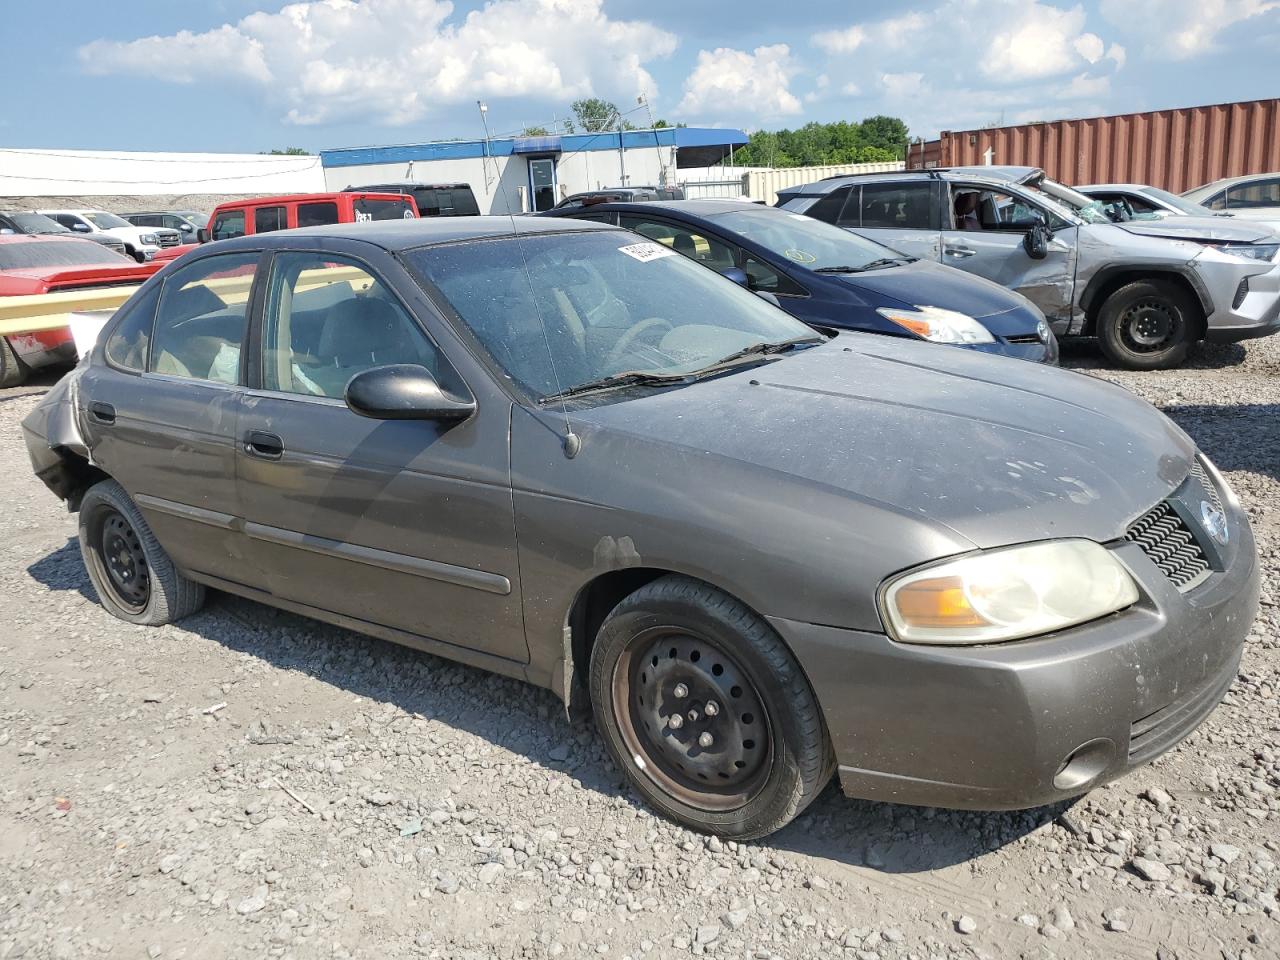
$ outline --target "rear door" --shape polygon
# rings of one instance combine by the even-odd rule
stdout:
[[[390,363],[425,365],[445,386],[461,382],[453,367],[384,276],[403,269],[385,256],[377,270],[368,261],[341,253],[292,251],[276,253],[265,290],[261,338],[251,376],[255,384],[240,422],[239,474],[247,536],[268,590],[280,597],[308,606],[526,663],[509,470],[510,400],[477,395],[477,414],[463,423],[448,425],[427,421],[379,421],[355,415],[343,401],[346,382],[359,371]]]
[[[1061,323],[1071,321],[1077,250],[1078,227],[1068,223],[1019,192],[983,184],[950,183],[949,223],[942,233],[942,262],[993,281],[1021,293],[1038,306],[1061,330]],[[1023,241],[1038,215],[1054,232],[1045,258],[1038,260],[1030,257]]]
[[[244,538],[237,523],[240,511],[236,482],[237,423],[244,394],[240,367],[260,252],[211,255],[178,267],[125,313],[107,335],[100,359],[85,370],[80,388],[87,439],[95,461],[124,487],[145,515],[156,536],[181,569],[244,584],[255,584],[258,574],[247,564]]]

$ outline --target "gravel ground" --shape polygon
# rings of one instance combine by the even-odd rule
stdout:
[[[978,814],[849,801],[833,787],[797,822],[763,843],[720,843],[653,817],[625,785],[589,724],[569,725],[552,694],[238,599],[215,595],[206,610],[174,627],[135,629],[96,606],[76,547],[74,521],[31,475],[17,426],[39,397],[32,390],[0,392],[0,503],[10,544],[0,557],[0,958],[226,958],[755,957],[947,958],[951,957],[1248,958],[1279,957],[1280,721],[1277,712],[1280,623],[1275,579],[1280,553],[1280,344],[1279,339],[1201,352],[1181,371],[1136,375],[1107,370],[1089,349],[1069,349],[1066,363],[1126,385],[1174,416],[1222,468],[1252,515],[1265,566],[1264,601],[1235,687],[1199,732],[1160,761],[1071,805],[1010,814]]]

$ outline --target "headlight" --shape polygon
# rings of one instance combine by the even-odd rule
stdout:
[[[1210,243],[1204,245],[1221,253],[1244,258],[1267,262],[1272,261],[1280,251],[1280,243],[1254,244],[1218,244]]]
[[[1088,540],[1057,540],[983,552],[909,572],[885,584],[881,603],[892,637],[902,642],[940,644],[985,644],[1032,637],[1101,617],[1134,604],[1138,599],[1138,590],[1126,569],[1103,546]]]
[[[877,313],[924,339],[937,343],[960,344],[978,344],[995,342],[992,334],[974,318],[958,312],[930,306],[917,306],[916,310],[887,308],[878,308]]]
[[[140,237],[140,241],[144,244],[154,245],[158,245],[158,239],[156,234],[142,234]]]

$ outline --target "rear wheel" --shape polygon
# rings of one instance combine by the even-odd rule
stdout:
[[[14,387],[20,385],[27,379],[30,369],[16,354],[6,338],[0,337],[0,388]]]
[[[752,839],[771,833],[788,823],[816,797],[832,774],[831,749],[816,700],[798,665],[772,628],[738,601],[703,583],[679,576],[667,576],[648,584],[623,600],[601,625],[591,662],[591,695],[598,722],[612,754],[647,800],[669,817],[689,827],[735,839]]]
[[[1100,309],[1097,322],[1097,334],[1102,351],[1116,365],[1130,369],[1165,369],[1179,365],[1185,360],[1191,344],[1198,338],[1198,309],[1186,293],[1171,283],[1159,281],[1138,281],[1122,286],[1109,296]]]
[[[79,515],[79,538],[82,555],[91,580],[102,604],[106,610],[126,622],[156,626],[172,622],[193,613],[203,605],[205,594],[204,587],[183,576],[155,538],[140,512],[116,480],[104,480],[91,488],[82,499]]]

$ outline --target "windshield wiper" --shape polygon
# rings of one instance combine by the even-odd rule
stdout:
[[[894,266],[901,263],[909,263],[914,262],[915,258],[907,257],[890,257],[886,258],[880,258],[859,266],[850,266],[846,265],[821,267],[814,270],[815,273],[858,273],[883,267]]]
[[[691,372],[685,377],[696,378],[734,366],[740,361],[749,358],[780,354],[801,345],[825,342],[825,338],[815,335],[805,335],[785,340],[770,342],[766,341],[750,345],[732,353],[706,366]]]

